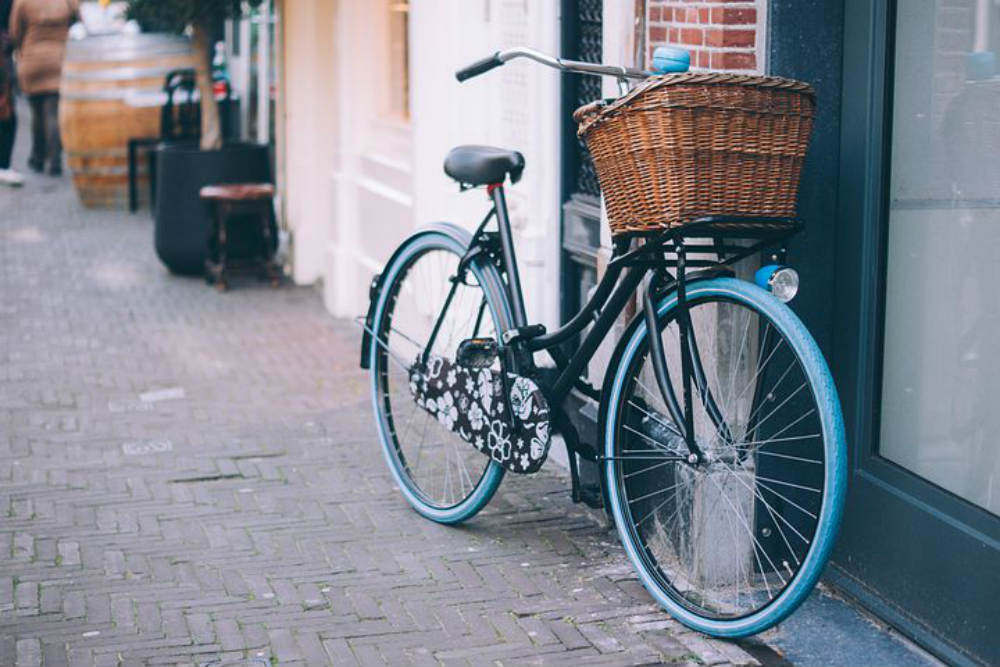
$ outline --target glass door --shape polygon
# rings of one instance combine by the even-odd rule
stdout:
[[[953,663],[1000,663],[1000,362],[1000,67],[1000,4],[995,0],[929,0],[920,3],[846,0],[845,14],[840,211],[838,223],[837,314],[836,370],[850,430],[854,470],[841,542],[834,560],[841,581],[913,637]]]

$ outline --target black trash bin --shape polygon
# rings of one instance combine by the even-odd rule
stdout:
[[[184,275],[200,275],[204,273],[205,261],[209,255],[209,238],[212,227],[210,212],[198,194],[204,185],[240,183],[272,183],[268,146],[248,143],[231,143],[218,150],[204,151],[195,146],[185,145],[162,145],[157,148],[157,196],[154,210],[155,226],[154,236],[157,255],[172,273]],[[231,257],[249,256],[259,248],[259,240],[251,237],[234,237],[229,243]],[[273,219],[272,224],[273,253],[276,248],[277,230]],[[253,230],[253,225],[242,225],[246,230]]]

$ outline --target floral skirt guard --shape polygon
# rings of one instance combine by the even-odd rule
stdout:
[[[425,363],[415,362],[409,369],[409,387],[417,404],[433,416],[444,426],[509,470],[518,473],[532,473],[537,471],[546,459],[550,443],[549,407],[541,391],[533,381],[524,377],[508,373],[506,384],[499,370],[464,367],[451,360],[432,355]],[[503,398],[505,386],[509,392],[509,411]]]

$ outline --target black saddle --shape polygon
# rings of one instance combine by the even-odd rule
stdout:
[[[469,145],[456,147],[449,152],[444,163],[444,172],[461,184],[477,186],[503,182],[508,174],[512,183],[518,182],[525,166],[524,156],[519,152],[488,146]]]

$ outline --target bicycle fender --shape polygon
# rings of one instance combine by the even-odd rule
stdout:
[[[445,222],[437,222],[424,226],[410,236],[399,245],[387,262],[383,265],[383,269],[392,265],[406,246],[419,237],[434,233],[445,234],[467,248],[472,242],[472,233],[455,223]],[[361,347],[360,368],[370,370],[370,353],[373,322],[378,294],[383,286],[386,273],[384,269],[373,277],[369,290],[369,306],[364,320]],[[481,265],[485,269],[487,265]]]

